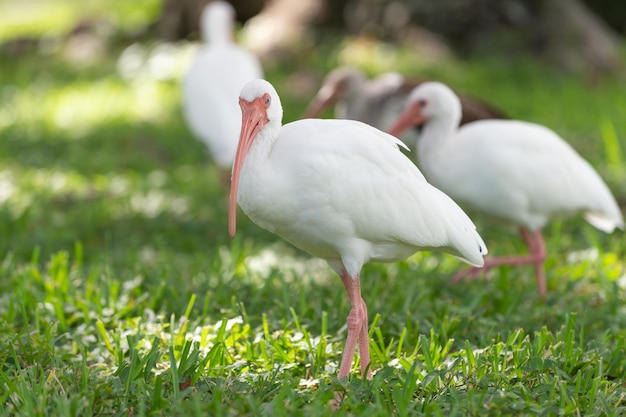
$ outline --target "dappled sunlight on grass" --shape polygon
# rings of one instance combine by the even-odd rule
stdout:
[[[399,45],[365,37],[358,37],[354,38],[348,37],[338,44],[335,52],[338,65],[358,67],[371,74],[379,74],[385,72],[397,72],[419,76],[420,72],[436,68],[457,66],[461,63],[445,50],[440,53],[421,53],[414,48],[418,45]]]
[[[332,277],[333,282],[339,283],[339,281],[325,261],[310,257],[306,255],[295,256],[293,248],[282,242],[277,242],[263,248],[257,253],[246,258],[245,263],[247,271],[252,275],[262,280],[269,275],[272,271],[276,271],[280,272],[285,282],[304,281],[314,280],[318,282],[328,281],[328,277]]]
[[[539,411],[548,405],[557,406],[564,401],[581,410],[624,409],[620,398],[619,377],[626,369],[624,358],[616,355],[614,333],[604,332],[597,341],[584,339],[593,328],[585,328],[579,314],[567,314],[552,328],[540,325],[535,331],[513,327],[496,331],[489,340],[474,345],[460,335],[443,335],[438,325],[418,334],[404,328],[398,337],[385,337],[385,318],[375,315],[370,332],[374,379],[366,385],[358,378],[341,381],[334,380],[345,330],[334,336],[329,329],[331,315],[323,312],[315,326],[293,308],[280,322],[265,314],[252,324],[244,308],[246,303],[238,301],[240,309],[211,314],[210,304],[197,299],[195,293],[173,312],[155,310],[161,299],[169,296],[165,287],[151,294],[145,291],[146,277],[136,276],[121,282],[96,274],[85,275],[80,268],[81,249],[77,248],[73,261],[67,253],[57,253],[44,267],[21,265],[10,258],[5,259],[0,270],[22,277],[16,288],[40,299],[35,309],[23,312],[23,319],[44,330],[42,337],[30,338],[28,342],[37,349],[22,351],[21,362],[35,364],[44,359],[46,353],[39,349],[51,342],[52,329],[57,329],[56,354],[68,356],[69,368],[58,370],[63,385],[70,391],[80,381],[67,376],[81,372],[94,382],[109,386],[100,393],[105,398],[123,398],[133,404],[139,392],[148,392],[151,398],[170,404],[200,396],[210,403],[212,396],[202,388],[207,384],[237,398],[267,389],[297,392],[304,407],[308,398],[334,389],[350,391],[341,407],[353,410],[362,394],[375,399],[369,407],[442,410],[451,396],[481,410],[487,402],[491,409],[505,412],[513,407],[531,412]],[[20,307],[16,300],[6,300],[0,307],[0,312],[9,316],[15,315]],[[21,337],[9,343],[9,351],[16,352],[26,341]],[[488,318],[476,317],[475,327],[489,324]],[[27,380],[26,369],[18,369],[15,376]],[[557,396],[547,395],[553,389],[564,391]],[[14,399],[9,405],[12,409],[20,402]],[[220,381],[230,381],[224,387]]]
[[[127,47],[121,52],[117,62],[117,70],[122,77],[127,80],[179,80],[182,76],[189,65],[191,60],[201,44],[188,42],[170,43],[159,42],[150,46],[139,43],[134,43]]]
[[[161,2],[157,0],[138,0],[130,3],[123,0],[107,0],[106,2],[94,0],[84,0],[79,2],[71,0],[23,0],[21,1],[9,1],[0,3],[0,42],[18,37],[38,37],[42,35],[54,35],[65,34],[72,30],[75,24],[82,19],[104,18],[110,24],[122,31],[131,32],[143,27],[147,23],[156,19],[161,9]]]
[[[391,71],[398,71],[399,50],[392,45],[373,40],[363,39],[352,39],[345,43],[338,54],[338,60],[340,65],[359,67],[363,68],[374,74]]]
[[[50,133],[64,133],[56,137],[65,141],[86,136],[114,121],[122,121],[126,123],[154,122],[170,116],[178,104],[178,92],[175,86],[148,80],[135,82],[128,84],[121,80],[111,77],[92,82],[81,82],[66,84],[59,86],[37,86],[36,80],[33,87],[14,92],[12,99],[7,101],[0,111],[0,117],[5,129],[9,125],[27,131],[41,127]],[[37,136],[31,136],[31,140],[37,140]]]
[[[114,219],[118,216],[114,214],[119,211],[119,215],[141,214],[147,217],[155,217],[166,212],[174,215],[181,216],[188,214],[189,206],[188,196],[164,189],[163,184],[154,186],[154,178],[162,175],[164,171],[155,171],[143,179],[132,179],[118,175],[101,176],[95,179],[89,179],[75,171],[63,171],[57,168],[51,169],[40,168],[25,170],[8,170],[0,171],[0,198],[5,202],[5,207],[14,212],[16,217],[33,202],[38,200],[40,204],[46,200],[50,202],[65,205],[70,205],[74,202],[102,199],[117,199],[110,207],[113,211],[109,213]]]
[[[25,13],[25,4],[18,2],[4,2],[0,3],[0,15],[2,18],[0,25],[0,40],[9,39],[15,37],[31,35],[41,35],[46,33],[55,34],[69,31],[76,20],[76,14],[77,8],[67,1],[56,1],[52,2],[36,1],[26,1],[30,9],[30,13]]]

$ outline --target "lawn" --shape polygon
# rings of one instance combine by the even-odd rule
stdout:
[[[366,265],[362,274],[363,295],[370,312],[373,381],[359,379],[356,363],[350,380],[337,380],[336,375],[346,333],[345,320],[350,307],[340,281],[324,263],[296,250],[240,215],[236,239],[228,238],[226,200],[204,147],[190,135],[180,115],[179,78],[193,47],[185,43],[168,45],[145,41],[129,46],[115,43],[93,61],[78,63],[67,58],[62,49],[0,54],[0,404],[0,416],[175,415],[329,416],[336,391],[346,398],[334,415],[532,415],[626,415],[626,239],[621,231],[607,236],[576,218],[557,221],[546,228],[548,297],[543,304],[538,297],[532,268],[499,268],[486,279],[453,284],[449,278],[464,265],[446,254],[418,253],[402,263]],[[301,74],[321,75],[336,64],[356,64],[373,73],[393,69],[436,77],[499,105],[513,117],[547,124],[568,140],[603,176],[624,208],[626,204],[626,98],[623,80],[610,77],[592,85],[523,58],[483,58],[424,64],[407,49],[329,39],[320,50],[268,66],[267,77],[282,95],[286,122],[298,118],[314,91],[298,85]],[[525,251],[515,232],[476,216],[476,222],[493,255]]]

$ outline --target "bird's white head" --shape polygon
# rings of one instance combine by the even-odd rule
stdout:
[[[412,91],[407,100],[406,108],[387,132],[397,137],[403,134],[408,128],[421,125],[432,120],[440,119],[445,120],[457,126],[461,119],[462,113],[461,102],[457,95],[448,87],[442,83],[438,82],[427,82],[421,84]]]
[[[242,123],[239,141],[232,172],[229,208],[229,234],[233,238],[236,228],[236,217],[237,195],[240,173],[247,154],[255,140],[266,127],[273,127],[280,126],[282,119],[282,108],[278,94],[270,83],[260,78],[249,82],[242,88],[239,99],[239,103],[242,111]]]
[[[200,23],[203,42],[210,43],[231,42],[233,38],[233,26],[236,14],[232,5],[225,1],[217,0],[209,3],[205,6],[202,13]]]
[[[255,108],[259,109],[263,109],[267,117],[267,122],[281,123],[283,114],[282,106],[278,94],[272,84],[263,79],[256,79],[245,84],[240,93],[239,101],[242,111],[242,115],[245,119],[247,109]],[[253,105],[257,107],[249,107]]]
[[[366,80],[364,74],[358,69],[351,67],[342,67],[334,70],[328,74],[324,80],[322,87],[309,105],[303,117],[308,118],[317,117],[327,108],[343,98],[359,92]]]

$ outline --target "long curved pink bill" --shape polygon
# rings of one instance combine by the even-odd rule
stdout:
[[[230,190],[228,222],[229,234],[231,238],[235,236],[236,228],[237,198],[238,186],[241,168],[251,145],[258,131],[258,117],[253,110],[252,106],[247,106],[241,103],[242,111],[242,126],[237,150],[235,160],[233,166],[231,178],[231,188]]]
[[[323,113],[328,107],[336,103],[339,96],[339,91],[329,86],[324,86],[317,94],[310,103],[302,117],[303,118],[313,118],[317,117]]]
[[[389,129],[388,128],[386,132],[396,137],[400,137],[406,130],[413,126],[420,124],[423,120],[421,113],[421,108],[415,105],[409,105],[403,112]]]

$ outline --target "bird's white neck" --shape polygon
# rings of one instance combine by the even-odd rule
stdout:
[[[202,26],[201,33],[202,31],[202,38],[204,42],[212,45],[219,44],[233,43],[233,22],[228,20],[222,20],[212,19]]]
[[[352,76],[347,82],[343,93],[344,100],[349,102],[358,101],[362,99],[366,94],[367,85],[367,81],[361,74]]]
[[[437,163],[436,158],[439,152],[444,150],[451,145],[457,133],[459,121],[453,117],[438,117],[429,120],[422,128],[415,151],[417,152],[417,161],[427,177],[432,165]]]
[[[253,211],[258,214],[259,211],[263,212],[268,205],[266,199],[275,197],[273,192],[269,189],[278,182],[273,180],[274,176],[275,168],[270,162],[272,150],[280,132],[280,122],[276,126],[272,126],[268,123],[259,133],[250,147],[241,170],[237,202],[243,210],[248,216],[254,216]],[[261,218],[264,216],[272,216],[266,212]],[[257,217],[257,222],[261,220]]]
[[[280,133],[281,124],[270,121],[258,132],[256,137],[248,152],[246,159],[246,165],[250,166],[254,165],[255,166],[261,167],[265,161],[269,158],[275,143]],[[249,159],[251,162],[247,163]]]
[[[345,90],[342,96],[336,105],[337,114],[341,118],[360,120],[366,106],[365,87],[366,87],[365,80],[359,79],[353,79],[350,84]]]

